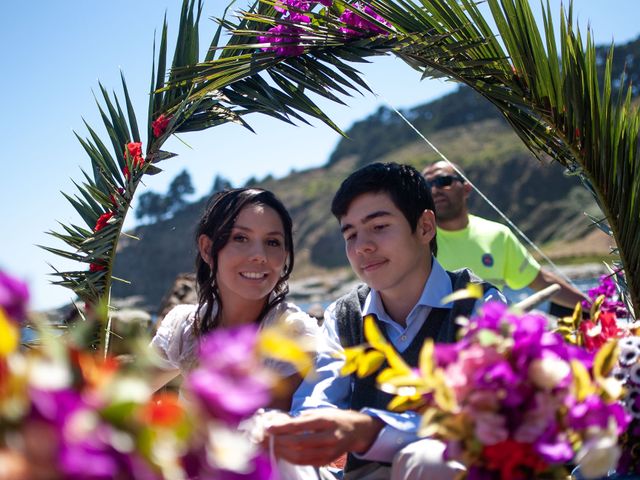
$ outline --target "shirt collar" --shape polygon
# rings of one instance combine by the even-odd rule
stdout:
[[[444,297],[452,293],[452,286],[450,278],[444,269],[434,257],[432,257],[432,268],[416,306],[425,306],[433,308],[443,308],[450,309],[454,305],[450,302],[444,305],[440,302]],[[382,300],[378,291],[371,289],[370,293],[368,294],[363,307],[363,317],[370,314],[376,315],[379,319],[387,317]]]

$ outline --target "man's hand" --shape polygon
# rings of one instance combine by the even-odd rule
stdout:
[[[364,453],[370,448],[384,424],[379,420],[365,414],[351,410],[343,410],[331,408],[305,411],[300,416],[283,421],[274,422],[267,430],[267,434],[273,438],[275,455],[294,464],[320,466],[326,465],[347,452]]]

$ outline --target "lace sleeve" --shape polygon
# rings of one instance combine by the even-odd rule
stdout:
[[[151,342],[151,346],[155,348],[160,357],[166,361],[169,368],[176,368],[182,370],[185,356],[186,354],[190,354],[192,350],[192,344],[195,340],[192,329],[194,315],[196,306],[192,305],[180,305],[173,308],[162,320]]]

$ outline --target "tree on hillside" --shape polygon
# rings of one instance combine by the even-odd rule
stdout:
[[[184,207],[187,203],[185,196],[195,193],[195,191],[189,174],[185,169],[173,179],[165,196],[153,191],[146,192],[140,195],[138,206],[135,212],[135,216],[137,220],[148,219],[150,224],[167,218]]]
[[[233,188],[232,183],[226,178],[219,174],[217,174],[214,179],[213,185],[211,191],[211,193],[219,192],[224,190]]]
[[[167,212],[167,207],[166,198],[162,195],[152,191],[148,191],[139,196],[138,205],[135,211],[135,216],[137,220],[148,219],[151,224],[163,218]]]
[[[185,168],[182,172],[178,174],[170,184],[166,197],[168,205],[168,213],[171,214],[183,208],[187,203],[185,196],[193,194],[195,192],[190,175]]]

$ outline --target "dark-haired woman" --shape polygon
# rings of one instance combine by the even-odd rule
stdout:
[[[215,329],[251,324],[267,325],[277,321],[286,321],[296,334],[314,341],[321,337],[316,320],[303,313],[298,307],[284,300],[288,291],[287,280],[292,270],[294,261],[291,218],[282,203],[269,191],[252,188],[223,191],[213,196],[205,213],[199,222],[196,233],[197,250],[196,263],[196,276],[199,305],[179,305],[167,314],[160,325],[151,343],[165,360],[168,366],[154,381],[154,387],[159,388],[180,374],[189,372],[195,365],[198,349],[199,338]],[[278,369],[288,385],[291,394],[302,379],[291,365],[279,364]],[[273,403],[271,407],[290,410],[290,394]]]

